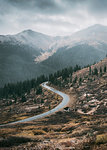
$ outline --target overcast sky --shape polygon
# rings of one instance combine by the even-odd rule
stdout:
[[[92,25],[95,24],[100,24],[107,25],[107,0],[0,0],[0,34],[13,34],[23,31],[21,30],[31,29],[35,31],[43,33],[54,36],[59,35],[69,35],[77,31]]]

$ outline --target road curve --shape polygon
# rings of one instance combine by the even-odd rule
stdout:
[[[0,125],[0,127],[14,124],[18,123],[22,123],[31,121],[39,119],[52,114],[58,111],[66,106],[70,100],[69,96],[66,94],[53,88],[46,85],[48,82],[44,82],[46,83],[42,83],[42,87],[43,87],[59,95],[63,97],[63,99],[61,103],[51,110],[47,112],[41,114],[31,117],[21,120],[13,122],[6,124]]]

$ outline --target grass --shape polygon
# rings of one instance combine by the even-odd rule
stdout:
[[[96,136],[96,144],[103,144],[107,143],[107,133],[99,135]]]
[[[34,135],[43,135],[47,133],[43,130],[35,130],[33,131]]]

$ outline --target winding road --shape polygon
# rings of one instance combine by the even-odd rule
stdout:
[[[51,110],[47,112],[41,114],[31,117],[21,120],[13,122],[6,124],[0,125],[0,128],[2,126],[13,125],[11,124],[22,123],[27,122],[39,119],[52,114],[58,111],[66,106],[70,100],[69,96],[66,94],[53,88],[49,86],[47,86],[47,83],[49,82],[44,82],[46,83],[42,83],[42,87],[43,87],[61,96],[62,98],[63,96],[63,99],[61,103]]]

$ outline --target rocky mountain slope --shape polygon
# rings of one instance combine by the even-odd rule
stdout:
[[[74,66],[77,64],[84,66],[90,64],[92,64],[99,61],[105,57],[107,53],[107,27],[105,26],[99,25],[95,25],[83,30],[78,32],[70,36],[62,37],[53,37],[49,36],[30,30],[26,30],[22,32],[15,35],[7,35],[5,36],[1,35],[0,38],[0,86],[2,86],[6,83],[10,82],[14,82],[30,78],[35,77],[42,74],[47,74],[52,73],[67,66]]]
[[[56,79],[55,85],[59,86],[59,88],[64,89],[62,88],[68,89],[69,92],[73,91],[71,90],[75,91],[75,92],[77,96],[77,101],[75,107],[75,109],[78,113],[87,115],[91,114],[92,115],[107,115],[107,58],[106,58],[95,64],[89,67],[87,67],[81,70],[74,72],[72,76],[68,76],[64,79],[63,80],[62,76]],[[53,81],[52,85],[54,83]]]
[[[53,68],[55,71],[61,69],[65,67],[71,66],[75,66],[77,64],[83,67],[87,65],[92,64],[99,61],[105,57],[107,52],[107,45],[105,46],[104,51],[100,49],[98,49],[90,45],[86,44],[79,44],[71,48],[65,47],[58,49],[56,53],[51,56],[46,60],[40,63],[43,65],[48,67],[49,68]],[[103,46],[104,48],[104,45]]]
[[[50,47],[52,43],[53,45],[54,39],[55,38],[41,33],[30,30],[25,30],[15,35],[5,35],[7,36],[1,35],[0,38],[0,43],[2,43],[7,42],[12,44],[13,45],[17,45],[15,44],[22,45],[20,44],[25,45],[31,46],[31,47],[40,49],[44,50],[48,50]]]
[[[64,37],[58,41],[58,44],[56,41],[56,46],[57,50],[56,53],[55,53],[42,63],[44,66],[46,65],[56,70],[61,69],[68,66],[75,66],[75,64],[80,64],[78,65],[84,66],[89,64],[93,64],[94,62],[98,62],[106,56],[107,52],[107,27],[105,26],[99,25],[95,25],[81,31],[77,32],[71,36],[65,37]]]
[[[46,35],[29,30],[27,30],[15,35],[9,35],[5,36],[1,35],[0,38],[0,78],[1,78],[0,82],[0,86],[4,85],[6,83],[10,82],[14,82],[27,79],[30,78],[39,76],[39,75],[47,72],[47,69],[43,70],[42,65],[40,69],[39,68],[36,64],[35,59],[43,54],[48,52],[49,50],[50,45],[53,43],[54,39],[54,38],[51,37]]]
[[[56,42],[57,49],[58,48],[66,46],[72,47],[79,44],[86,44],[86,43],[92,46],[92,45],[97,48],[97,46],[101,45],[101,42],[103,45],[103,43],[107,44],[107,40],[106,42],[107,36],[107,26],[99,25],[100,24],[96,24],[94,25],[82,30],[75,33],[70,36],[62,37],[59,43],[59,40],[57,44]]]

